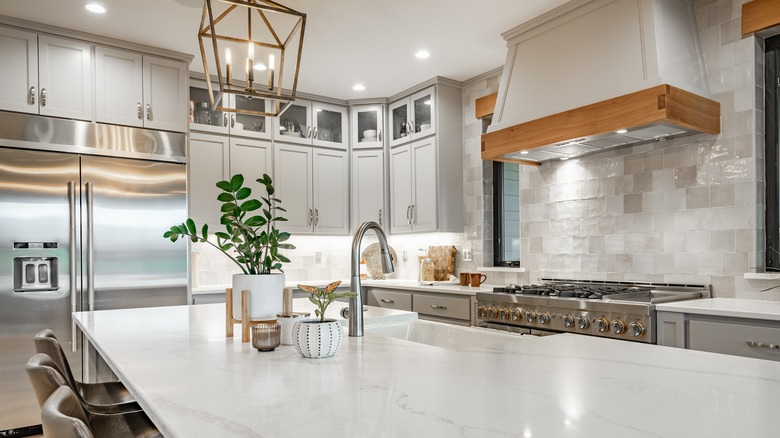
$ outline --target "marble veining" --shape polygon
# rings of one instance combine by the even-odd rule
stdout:
[[[363,338],[348,338],[334,357],[326,359],[304,359],[289,345],[270,352],[259,353],[248,344],[224,337],[224,305],[213,305],[83,312],[73,314],[80,327],[167,437],[270,437],[293,436],[345,437],[610,437],[777,436],[776,417],[780,409],[780,362],[768,361],[569,334],[544,337],[507,336],[484,347],[442,348],[372,333],[368,327]]]

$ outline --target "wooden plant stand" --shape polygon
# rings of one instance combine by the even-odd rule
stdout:
[[[276,319],[268,320],[258,320],[252,321],[249,317],[249,304],[250,296],[248,290],[241,290],[241,313],[240,318],[236,318],[233,314],[233,299],[232,288],[226,288],[226,337],[233,337],[234,333],[234,324],[241,324],[242,331],[242,342],[250,342],[250,327],[260,324],[272,324],[276,323]]]

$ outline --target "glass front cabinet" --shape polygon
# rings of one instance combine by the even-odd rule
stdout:
[[[384,134],[383,130],[384,126],[384,105],[359,105],[351,107],[351,140],[353,149],[361,149],[382,148],[383,144]]]
[[[347,112],[346,107],[324,103],[301,100],[295,100],[278,118],[278,127],[279,135],[276,140],[287,142],[346,150],[348,145]]]
[[[389,105],[390,125],[390,146],[396,146],[431,135],[436,133],[436,96],[435,85],[410,96],[394,102]]]
[[[240,95],[225,94],[219,95],[215,92],[217,104],[213,110],[210,104],[208,91],[205,84],[190,86],[190,128],[197,131],[267,139],[271,138],[272,134],[273,118],[268,116],[222,111],[216,110],[217,106],[261,112],[270,109],[270,104],[266,99],[256,98]]]

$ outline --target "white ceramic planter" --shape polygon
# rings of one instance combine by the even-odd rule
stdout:
[[[283,290],[285,286],[285,276],[282,272],[268,275],[253,275],[237,274],[233,275],[232,288],[233,286],[233,315],[237,318],[241,318],[241,290],[249,290],[249,316],[251,320],[271,320],[276,319],[276,314],[283,312]]]
[[[293,328],[293,343],[297,351],[303,356],[309,358],[321,358],[333,356],[338,350],[340,346],[344,335],[342,327],[336,320],[326,319],[325,322],[319,322],[319,319],[308,319],[296,322]]]

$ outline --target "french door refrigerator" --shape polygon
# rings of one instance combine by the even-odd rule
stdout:
[[[40,329],[51,328],[66,351],[75,376],[81,377],[85,345],[70,316],[73,311],[187,304],[187,244],[173,244],[161,236],[166,229],[186,217],[186,169],[184,164],[148,160],[45,151],[26,148],[0,147],[0,436],[10,429],[40,424],[40,410],[24,370],[25,363],[35,353],[33,337]]]

